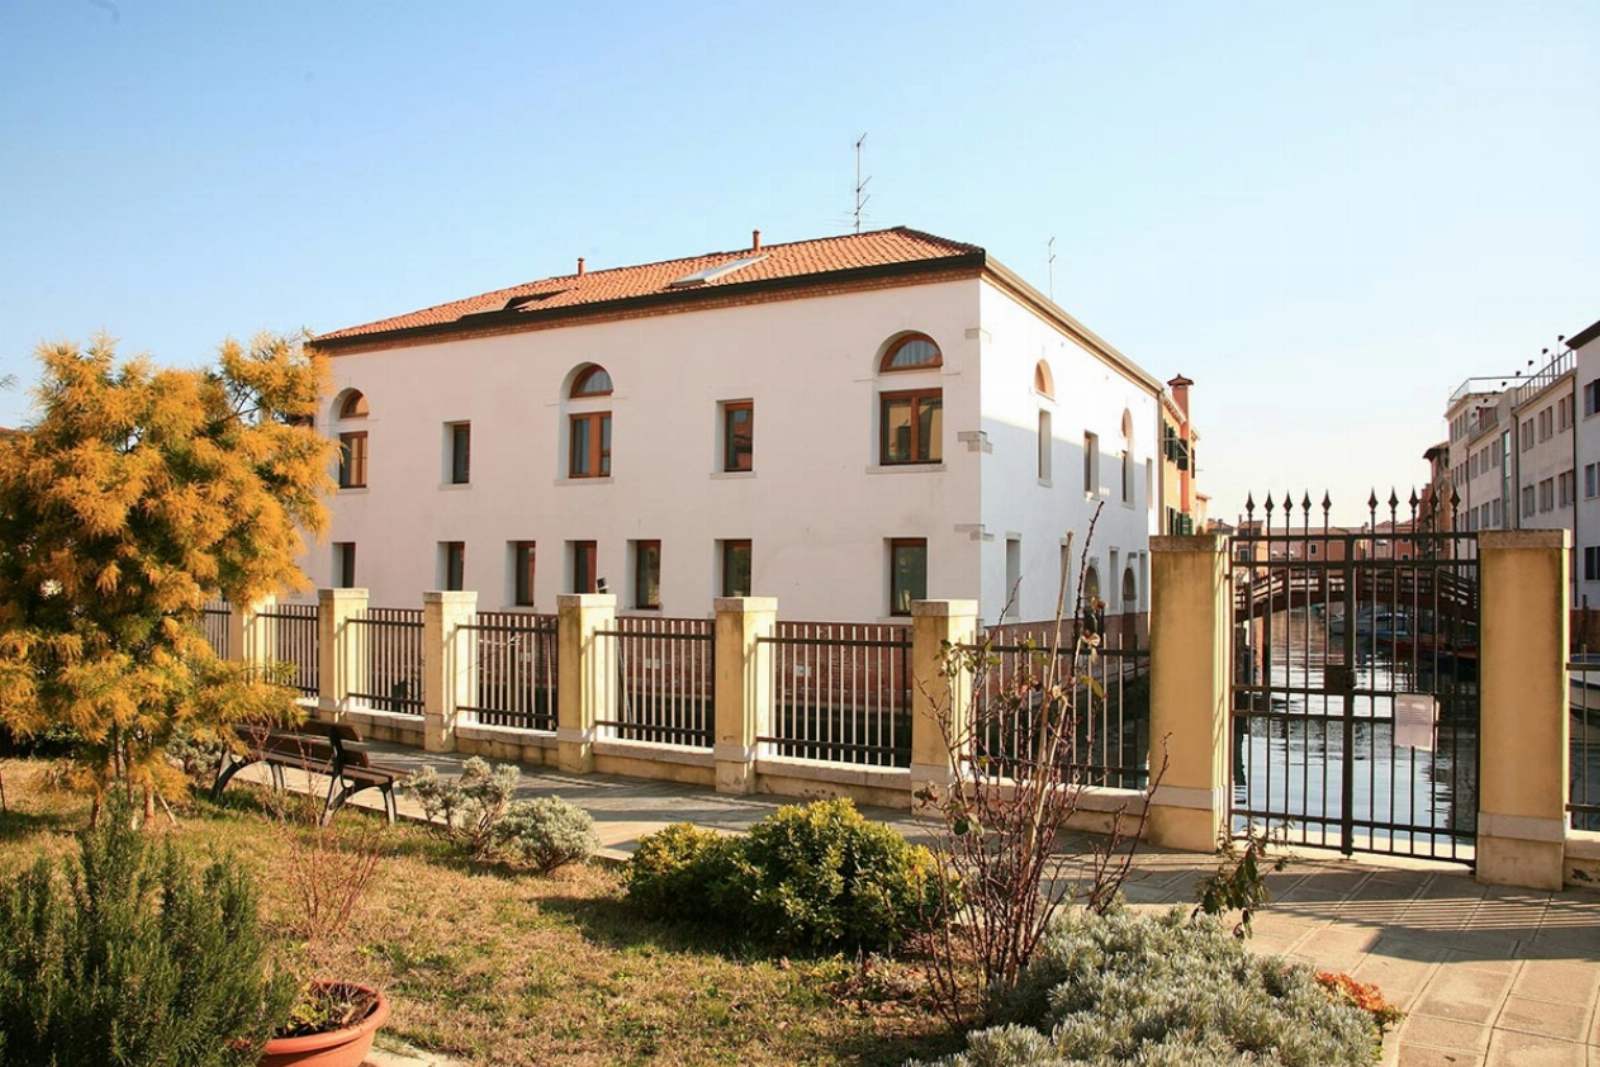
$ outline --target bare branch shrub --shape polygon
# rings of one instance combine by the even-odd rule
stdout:
[[[1027,669],[1003,673],[992,637],[982,636],[970,647],[945,646],[938,680],[916,679],[932,703],[953,773],[948,785],[930,784],[917,792],[918,808],[940,819],[934,851],[946,889],[927,946],[927,974],[939,1012],[953,1025],[966,1026],[1017,983],[1057,913],[1073,898],[1098,914],[1111,907],[1126,878],[1148,814],[1147,793],[1103,814],[1105,835],[1088,840],[1064,837],[1081,807],[1086,787],[1102,784],[1105,768],[1090,767],[1082,757],[1085,743],[1092,752],[1097,708],[1103,708],[1108,697],[1094,670],[1100,656],[1103,603],[1084,593],[1097,507],[1078,561],[1077,597],[1068,614],[1067,575],[1063,573],[1046,644],[1025,640]],[[1158,759],[1152,743],[1147,788],[1153,793],[1167,769],[1165,738]],[[1069,534],[1065,556],[1072,558]]]

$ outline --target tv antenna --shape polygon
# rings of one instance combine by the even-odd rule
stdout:
[[[863,132],[855,143],[855,176],[853,222],[854,232],[860,234],[863,211],[870,198],[865,192],[866,185],[871,181],[870,175],[863,180],[862,173],[862,164],[863,146],[868,133]]]
[[[1054,247],[1056,239],[1052,234],[1047,243],[1048,290],[1049,297],[1053,302],[1054,296],[1054,265],[1056,258]]]

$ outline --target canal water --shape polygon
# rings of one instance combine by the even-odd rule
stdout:
[[[1322,614],[1304,609],[1276,614],[1271,634],[1270,694],[1236,695],[1233,755],[1235,830],[1240,831],[1250,822],[1271,828],[1294,844],[1340,848],[1345,802],[1343,779],[1346,761],[1352,765],[1350,808],[1353,848],[1470,861],[1476,827],[1478,760],[1476,665],[1467,661],[1413,662],[1410,654],[1363,634],[1358,640],[1347,752],[1344,697],[1320,692],[1329,685],[1328,668],[1344,666],[1343,635],[1330,631]],[[1429,694],[1438,700],[1432,748],[1395,745],[1395,696],[1406,693]],[[1261,681],[1263,650],[1241,647],[1235,659],[1241,682]]]

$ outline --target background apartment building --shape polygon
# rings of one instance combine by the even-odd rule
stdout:
[[[706,615],[715,595],[774,595],[788,617],[856,621],[903,616],[921,596],[977,598],[984,618],[1046,619],[1053,613],[1070,530],[1075,555],[1098,508],[1088,581],[1113,614],[1141,614],[1148,608],[1148,537],[1171,526],[1168,506],[1196,507],[1188,379],[1174,379],[1174,393],[978,247],[902,228],[872,233],[762,246],[644,265],[554,277],[319,336],[314,346],[331,356],[334,394],[320,424],[341,443],[340,488],[332,500],[330,542],[313,550],[306,569],[318,584],[367,586],[376,604],[414,604],[421,589],[477,589],[481,606],[554,610],[556,594],[607,588],[627,611]]]

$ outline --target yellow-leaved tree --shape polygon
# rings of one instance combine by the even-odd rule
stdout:
[[[143,793],[145,808],[186,788],[185,778],[165,757],[165,747],[178,734],[217,740],[228,722],[294,716],[291,692],[215,657],[200,628],[204,602],[218,595],[236,603],[306,585],[297,564],[304,532],[324,529],[330,446],[311,425],[326,373],[321,359],[293,339],[263,334],[247,347],[226,341],[216,367],[199,370],[159,369],[142,357],[119,362],[112,340],[41,346],[35,419],[18,433],[0,438],[0,724],[20,738],[61,726],[74,736],[69,781],[99,797],[113,785]]]

